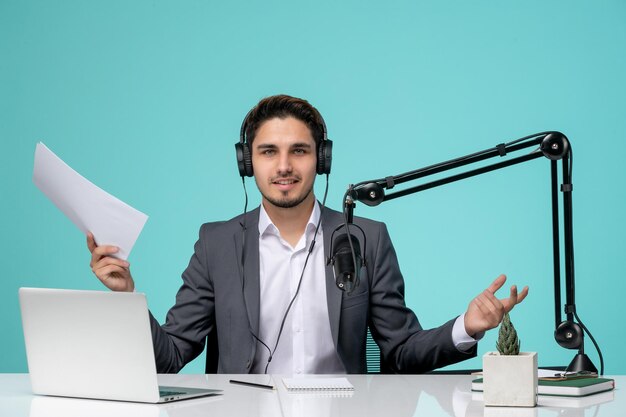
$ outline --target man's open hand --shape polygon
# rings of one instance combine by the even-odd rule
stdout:
[[[464,320],[465,328],[468,335],[473,336],[477,334],[497,327],[503,319],[504,314],[512,310],[516,304],[520,303],[525,299],[528,294],[528,289],[527,285],[518,295],[517,286],[513,285],[510,290],[509,298],[499,299],[494,294],[506,283],[506,275],[500,275],[490,286],[470,302]]]

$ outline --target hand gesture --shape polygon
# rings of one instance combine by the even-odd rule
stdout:
[[[114,291],[130,292],[134,291],[134,282],[129,269],[130,264],[126,261],[109,256],[119,251],[118,247],[105,245],[99,246],[95,243],[93,234],[90,231],[87,235],[87,246],[91,253],[91,259],[90,266],[93,272],[102,283],[108,288]]]
[[[499,299],[494,295],[504,284],[506,280],[506,275],[500,275],[496,279],[490,286],[470,302],[464,320],[465,328],[468,335],[473,336],[477,334],[497,327],[503,319],[504,314],[512,310],[515,305],[522,302],[528,294],[528,289],[527,285],[518,295],[517,286],[513,285],[510,290],[509,298]]]

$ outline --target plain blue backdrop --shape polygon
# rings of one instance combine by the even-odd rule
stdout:
[[[162,320],[174,297],[202,222],[231,218],[243,210],[243,189],[235,167],[234,148],[243,116],[260,98],[281,92],[306,98],[322,112],[335,145],[328,204],[338,210],[347,184],[400,173],[487,148],[537,131],[560,130],[570,138],[574,152],[574,223],[578,313],[603,348],[607,374],[626,374],[626,359],[621,355],[625,317],[622,298],[626,291],[623,269],[625,192],[623,160],[626,153],[626,3],[622,1],[307,1],[64,1],[0,0],[0,128],[1,212],[0,250],[2,334],[0,372],[27,372],[17,293],[19,286],[104,289],[91,273],[84,237],[31,183],[35,143],[41,140],[87,179],[151,216],[129,259],[138,289],[147,294],[153,315]],[[539,365],[566,365],[574,354],[553,342],[554,327],[548,161],[542,159],[369,208],[360,203],[355,213],[388,223],[406,280],[407,301],[426,328],[436,326],[464,311],[469,301],[501,273],[507,273],[511,283],[530,286],[530,296],[512,314],[525,350],[539,352]],[[481,368],[481,354],[494,349],[496,331],[491,331],[479,345],[479,357],[456,367]],[[186,366],[185,372],[203,372],[203,357]],[[260,202],[253,181],[247,181],[252,207]],[[587,352],[599,367],[597,352],[587,338]],[[321,176],[315,186],[319,197],[324,190]]]

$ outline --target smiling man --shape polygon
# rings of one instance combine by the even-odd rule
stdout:
[[[368,242],[364,257],[367,261],[361,272],[361,284],[350,294],[336,288],[332,268],[325,263],[333,230],[343,222],[343,214],[323,207],[315,198],[313,188],[316,175],[330,173],[332,143],[326,137],[326,126],[319,112],[305,100],[284,95],[262,99],[244,119],[240,141],[236,146],[240,175],[254,177],[262,198],[261,206],[225,222],[202,224],[189,265],[182,275],[183,282],[163,327],[151,316],[153,338],[158,372],[176,372],[202,352],[207,338],[212,341],[207,361],[216,361],[218,372],[235,374],[248,373],[302,374],[317,373],[366,373],[365,341],[368,327],[381,350],[385,368],[398,373],[420,373],[469,358],[476,354],[476,342],[484,332],[497,326],[505,313],[526,297],[528,288],[518,294],[515,286],[511,287],[509,297],[499,300],[494,293],[504,285],[506,279],[502,274],[490,286],[471,301],[465,313],[434,329],[422,329],[414,313],[404,303],[404,281],[385,224],[361,218],[353,219],[363,230]],[[113,258],[116,247],[96,244],[90,234],[87,243],[92,254],[91,267],[95,274],[108,288],[118,291],[134,291],[134,285],[128,262]]]

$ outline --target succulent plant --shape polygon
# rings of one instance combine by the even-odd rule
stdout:
[[[520,340],[518,339],[517,332],[511,321],[508,313],[505,314],[499,329],[498,339],[496,343],[496,348],[501,355],[518,355],[520,350]]]

